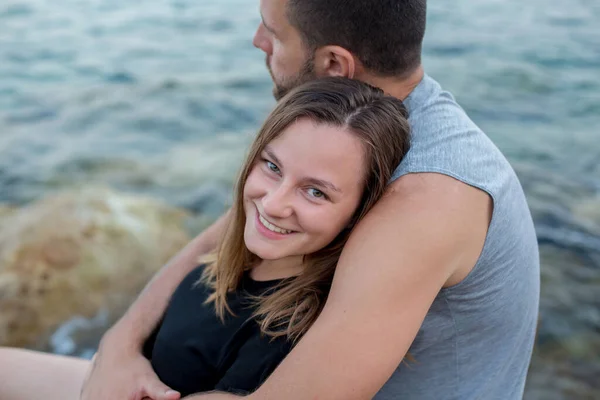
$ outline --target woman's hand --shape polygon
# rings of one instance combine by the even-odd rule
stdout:
[[[180,393],[172,390],[159,380],[150,363],[140,352],[125,350],[116,346],[110,346],[110,343],[105,343],[94,357],[92,361],[92,366],[85,379],[81,393],[81,400],[104,400],[108,399],[131,400],[180,400]]]

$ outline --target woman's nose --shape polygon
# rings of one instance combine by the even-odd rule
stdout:
[[[267,217],[278,218],[280,219],[290,217],[293,213],[293,207],[292,200],[293,198],[292,191],[284,185],[280,185],[271,189],[262,199],[262,205],[263,211]]]

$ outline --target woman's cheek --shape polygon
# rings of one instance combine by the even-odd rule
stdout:
[[[250,173],[246,181],[244,188],[244,192],[245,196],[250,197],[256,197],[261,191],[264,185],[261,181],[261,171],[257,170],[257,167],[255,166]]]
[[[308,231],[321,231],[332,224],[335,220],[335,215],[331,213],[333,210],[326,204],[315,204],[306,199],[306,203],[301,206],[303,207],[297,207],[297,213],[300,224]]]

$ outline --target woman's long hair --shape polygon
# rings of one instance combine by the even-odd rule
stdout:
[[[234,200],[228,225],[218,248],[203,272],[201,281],[213,290],[206,302],[214,304],[218,316],[224,321],[227,312],[232,313],[227,303],[227,294],[238,289],[244,273],[261,260],[247,249],[244,239],[244,232],[246,220],[243,201],[243,192],[248,176],[266,145],[282,134],[285,129],[300,118],[308,118],[316,123],[343,128],[358,139],[362,144],[364,155],[364,176],[356,178],[364,181],[362,198],[354,214],[349,228],[343,230],[327,247],[304,257],[305,267],[300,275],[283,281],[278,289],[256,298],[257,308],[254,315],[260,323],[262,333],[272,337],[286,336],[295,342],[307,331],[321,311],[328,295],[336,265],[353,225],[360,220],[383,194],[392,176],[393,172],[409,149],[409,127],[406,110],[400,100],[384,94],[381,90],[359,81],[342,78],[323,78],[301,85],[282,98],[266,120],[252,144],[237,181]]]

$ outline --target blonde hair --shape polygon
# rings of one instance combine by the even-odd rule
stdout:
[[[200,282],[209,286],[213,291],[206,303],[214,303],[217,315],[224,321],[227,312],[233,314],[227,303],[227,294],[238,289],[244,273],[259,262],[259,258],[248,250],[244,241],[244,230],[246,219],[243,204],[243,190],[249,174],[266,145],[283,133],[286,128],[301,118],[308,118],[316,123],[343,128],[363,143],[364,158],[363,195],[352,219],[351,226],[360,220],[383,194],[393,172],[409,148],[409,127],[406,110],[400,100],[384,94],[381,90],[359,81],[342,78],[323,78],[306,83],[289,92],[277,105],[267,118],[252,144],[237,181],[234,201],[227,227],[216,253],[212,255],[212,261],[205,267]],[[255,299],[257,306],[254,316],[259,321],[262,333],[274,338],[284,336],[295,342],[308,330],[321,311],[328,295],[337,262],[350,233],[350,227],[341,232],[334,240],[321,250],[304,257],[305,267],[301,275],[282,281],[277,289]]]

